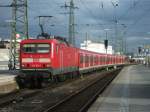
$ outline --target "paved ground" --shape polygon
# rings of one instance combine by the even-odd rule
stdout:
[[[0,70],[8,70],[9,68],[8,68],[8,64],[6,65],[3,64],[3,65],[0,64]],[[1,63],[1,62],[0,62]]]
[[[150,112],[150,68],[146,67],[145,67],[142,65],[132,65],[134,66],[125,67],[112,83],[96,101],[88,111],[89,112]]]
[[[8,70],[8,66],[9,54],[9,49],[0,49],[0,70]]]
[[[8,93],[17,89],[18,87],[15,80],[15,77],[17,73],[16,71],[1,70],[0,71],[0,94],[4,93]]]
[[[8,63],[10,62],[6,61],[0,61],[0,70],[8,70],[9,68],[8,67]],[[1,58],[1,57],[0,56],[0,58]]]
[[[9,49],[0,49],[0,61],[8,61],[9,59]]]
[[[0,75],[0,85],[7,84],[8,82],[12,82],[13,81],[14,82],[15,75],[7,74],[4,74]]]

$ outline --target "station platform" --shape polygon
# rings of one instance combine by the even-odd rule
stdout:
[[[0,49],[0,70],[8,70],[9,68],[8,69],[9,57],[9,49]]]
[[[15,78],[16,74],[15,71],[1,70],[0,71],[0,94],[8,93],[16,90],[17,88],[18,90],[18,87],[16,83]]]
[[[143,65],[133,65],[131,66],[125,67],[120,73],[113,81],[108,87],[99,97],[93,104],[89,109],[88,112],[150,112],[150,68],[146,67]]]

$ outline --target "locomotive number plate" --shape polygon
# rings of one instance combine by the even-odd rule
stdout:
[[[33,58],[33,62],[39,62],[39,58]]]

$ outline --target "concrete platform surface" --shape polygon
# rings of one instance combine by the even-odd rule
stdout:
[[[0,85],[1,85],[5,84],[9,82],[14,82],[15,78],[14,80],[15,76],[16,75],[3,74],[4,75],[0,75]]]
[[[9,49],[0,49],[0,70],[8,70],[9,68],[8,69],[9,57]]]
[[[0,94],[4,93],[8,93],[17,89],[18,89],[18,87],[16,81],[15,82],[15,77],[17,73],[18,72],[14,71],[2,70],[4,71],[0,70]]]
[[[142,65],[132,65],[134,66],[129,66],[124,68],[120,73],[113,81],[110,85],[99,97],[91,107],[88,111],[89,112],[150,112],[150,68],[146,67],[145,67]]]
[[[0,49],[0,61],[8,61],[9,59],[9,49]]]

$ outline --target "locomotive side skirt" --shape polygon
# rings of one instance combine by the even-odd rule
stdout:
[[[51,71],[53,75],[64,74],[64,73],[68,73],[71,72],[69,73],[80,70],[77,68],[79,67],[63,67],[63,69],[60,68],[56,69],[52,69]]]

